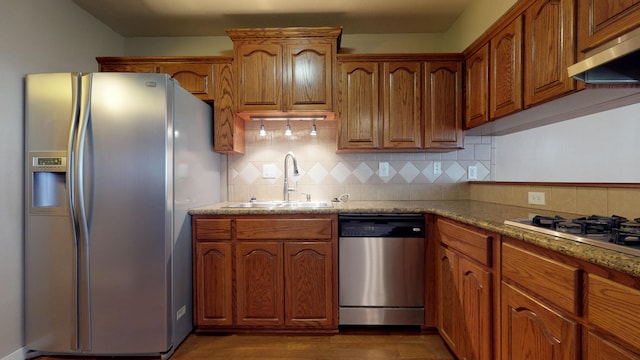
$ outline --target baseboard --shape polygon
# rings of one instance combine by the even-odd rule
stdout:
[[[1,360],[24,360],[25,358],[24,353],[25,349],[24,348],[20,348],[12,353],[0,359]]]

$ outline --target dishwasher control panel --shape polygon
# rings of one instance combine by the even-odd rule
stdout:
[[[340,237],[399,237],[403,238],[410,237],[416,237],[423,238],[425,234],[425,227],[423,215],[405,214],[363,214],[351,215],[347,214],[339,216],[339,231]]]

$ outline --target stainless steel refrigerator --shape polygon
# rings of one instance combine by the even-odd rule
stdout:
[[[25,83],[25,344],[29,356],[44,354],[109,355],[157,355],[168,357],[192,330],[191,227],[188,209],[221,200],[221,157],[213,152],[211,107],[183,89],[167,75],[130,73],[54,73],[26,75]]]

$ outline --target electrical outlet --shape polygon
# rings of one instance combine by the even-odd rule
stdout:
[[[477,166],[469,166],[468,169],[468,180],[477,180]]]
[[[543,192],[528,192],[528,202],[529,204],[540,205],[545,205],[545,193]]]
[[[382,177],[388,177],[389,175],[389,163],[387,162],[380,162],[379,165],[379,176]]]
[[[442,171],[441,162],[437,161],[433,163],[433,171],[434,175],[438,175],[442,174]]]

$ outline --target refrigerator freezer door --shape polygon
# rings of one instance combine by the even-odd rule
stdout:
[[[52,74],[29,74],[25,81],[25,180],[25,348],[49,352],[77,352],[78,342],[77,335],[76,248],[69,205],[65,169],[59,169],[49,172],[35,172],[34,157],[42,155],[44,160],[59,157],[69,158],[67,151],[70,127],[74,116],[73,91],[78,81],[78,75],[70,73]],[[40,201],[38,197],[55,198],[55,201]],[[43,193],[34,196],[34,191]],[[53,192],[46,194],[48,188]]]
[[[171,347],[171,321],[170,317],[171,293],[171,241],[172,225],[168,192],[172,187],[171,165],[172,159],[172,121],[170,104],[173,96],[173,83],[166,75],[152,74],[119,74],[98,73],[84,76],[92,76],[91,108],[86,141],[83,185],[86,201],[89,232],[87,253],[89,268],[90,333],[91,347],[88,351],[95,354],[123,353],[128,354],[162,353]]]

